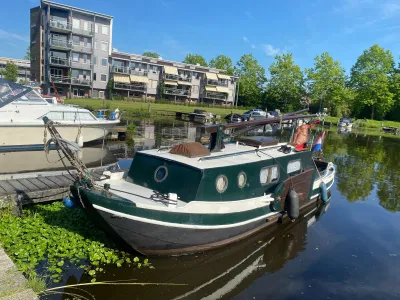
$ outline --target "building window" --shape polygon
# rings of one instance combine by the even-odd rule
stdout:
[[[89,25],[88,21],[84,21],[84,29],[85,31],[89,31]]]
[[[93,59],[93,63],[96,67],[97,63],[97,56],[94,56]]]
[[[80,41],[80,38],[77,36],[73,36],[73,43],[77,45],[79,45]]]
[[[79,54],[77,53],[72,53],[73,61],[75,62],[79,62]]]
[[[99,25],[97,24],[95,24],[95,33],[98,33],[99,31]]]
[[[97,49],[97,40],[95,40],[94,43],[94,49]]]
[[[88,57],[85,53],[83,56],[83,63],[86,64],[89,62],[87,61]]]
[[[288,174],[291,173],[298,171],[301,169],[301,161],[299,160],[292,160],[294,161],[290,161],[287,166],[287,172]]]
[[[78,78],[79,76],[79,71],[77,70],[72,70],[72,72],[71,73],[73,78]]]
[[[96,81],[97,79],[97,74],[95,72],[93,75],[93,80]]]
[[[107,35],[108,35],[108,26],[106,25],[102,25],[102,34]]]
[[[101,74],[101,81],[103,82],[107,82],[107,75],[105,74]]]
[[[73,94],[74,96],[78,96],[78,89],[73,88],[75,89],[73,89]]]
[[[107,58],[102,58],[102,66],[107,67],[108,63],[108,62]]]
[[[99,97],[100,99],[104,99],[104,91],[99,91]]]
[[[260,183],[263,185],[273,183],[278,181],[279,177],[279,171],[278,166],[275,165],[275,166],[266,167],[261,169],[260,174]]]
[[[78,19],[73,19],[73,28],[79,29],[80,27],[80,20]]]
[[[85,93],[83,89],[80,89],[79,92],[79,96],[81,97],[85,96]]]
[[[104,51],[108,51],[108,42],[102,41],[101,44],[101,50]]]

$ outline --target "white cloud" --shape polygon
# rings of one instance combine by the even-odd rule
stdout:
[[[245,42],[249,42],[248,38],[245,36],[243,36],[243,41]]]
[[[257,47],[253,44],[251,44],[251,48],[255,49]]]
[[[0,29],[0,39],[18,40],[21,41],[28,43],[29,43],[29,39],[28,37],[13,33]]]
[[[281,52],[282,51],[278,48],[274,48],[272,45],[268,44],[263,44],[263,49],[267,56],[273,56],[271,57],[275,56]]]

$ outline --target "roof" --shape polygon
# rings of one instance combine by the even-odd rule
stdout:
[[[58,3],[46,0],[42,0],[41,2],[42,4],[60,8],[65,9],[73,10],[81,13],[86,14],[93,15],[109,19],[113,19],[113,17],[111,16],[95,12],[74,7],[63,4]]]
[[[243,164],[255,162],[285,156],[296,155],[296,152],[292,152],[287,154],[276,150],[282,145],[286,145],[286,143],[281,143],[275,146],[270,146],[257,148],[250,146],[232,143],[228,143],[221,152],[212,152],[211,155],[203,158],[191,158],[179,155],[169,153],[170,148],[166,150],[158,149],[146,150],[137,152],[177,162],[199,169],[207,169],[237,165],[238,163]],[[256,150],[260,150],[266,153],[265,155],[256,153]]]

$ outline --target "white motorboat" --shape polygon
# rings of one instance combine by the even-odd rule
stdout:
[[[341,118],[338,123],[338,127],[341,127],[352,128],[353,123],[352,122],[351,118],[343,117],[345,118]]]
[[[112,118],[108,120],[96,118],[89,110],[70,106],[51,103],[47,101],[33,88],[21,85],[0,79],[0,152],[15,151],[42,150],[45,142],[50,138],[45,132],[42,119],[45,116],[57,122],[56,128],[66,140],[75,141],[81,146],[85,143],[101,139],[106,135],[112,127],[119,123],[119,111],[117,110],[112,114]]]

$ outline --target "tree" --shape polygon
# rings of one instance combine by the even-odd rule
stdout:
[[[345,70],[341,65],[339,61],[334,61],[327,51],[319,55],[317,55],[314,60],[314,67],[305,71],[307,76],[308,84],[308,91],[312,100],[316,101],[316,104],[319,108],[319,112],[324,107],[328,107],[330,115],[341,115],[343,108],[346,108],[345,101],[350,99],[350,93],[346,87],[346,81]]]
[[[394,95],[391,91],[392,77],[394,73],[394,61],[392,53],[388,50],[383,49],[378,45],[376,44],[364,51],[362,55],[358,57],[356,64],[352,67],[351,72],[350,84],[356,93],[354,105],[355,111],[360,115],[369,111],[371,119],[374,119],[376,113],[379,118],[383,118],[387,112],[391,109],[394,103]]]
[[[235,71],[236,75],[240,76],[239,89],[239,101],[238,101],[241,105],[252,106],[259,106],[261,103],[261,98],[265,82],[266,82],[265,74],[265,70],[251,54],[244,54],[237,63],[237,67]]]
[[[16,82],[18,77],[18,66],[14,63],[10,61],[8,62],[7,63],[5,68],[3,71],[3,78],[9,81]]]
[[[233,75],[234,73],[234,69],[232,61],[232,59],[224,55],[218,55],[218,56],[210,60],[209,66],[213,68],[221,69],[226,70],[226,73],[230,75]]]
[[[297,108],[300,104],[300,100],[305,94],[303,73],[298,65],[295,64],[291,53],[285,54],[275,56],[275,61],[269,66],[270,78],[267,88],[266,97],[266,101],[268,102],[277,108],[287,111]]]
[[[191,64],[195,65],[198,64],[201,66],[207,67],[208,65],[205,59],[201,55],[197,54],[193,54],[189,53],[189,55],[188,53],[183,61],[183,63]]]
[[[152,58],[158,58],[161,56],[156,52],[146,51],[148,52],[145,52],[141,55],[144,56]]]
[[[30,46],[28,46],[27,49],[26,54],[24,58],[25,60],[29,60],[30,62],[31,58],[30,51]]]

